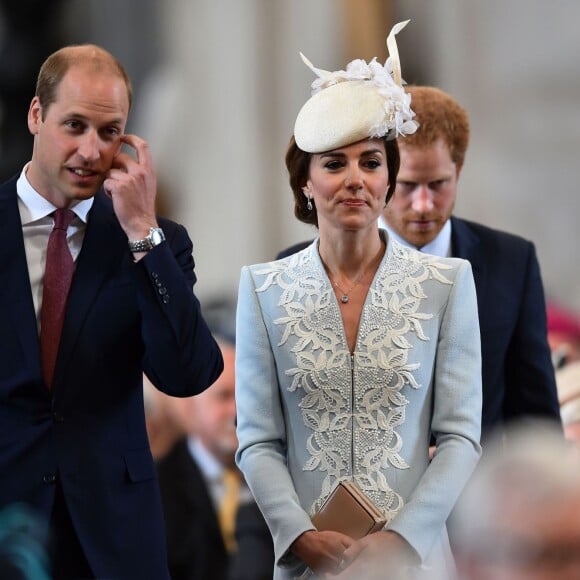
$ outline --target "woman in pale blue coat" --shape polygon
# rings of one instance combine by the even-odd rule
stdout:
[[[395,188],[399,161],[395,137],[416,130],[408,96],[402,88],[393,35],[402,27],[395,27],[388,40],[391,56],[385,65],[355,61],[344,71],[330,73],[316,69],[315,92],[300,111],[286,158],[298,219],[318,226],[319,236],[307,249],[282,260],[243,268],[238,297],[236,383],[239,446],[237,460],[272,532],[276,555],[275,580],[338,574],[337,578],[389,578],[402,569],[449,578],[453,568],[444,524],[479,458],[481,403],[480,350],[475,290],[469,262],[458,259],[433,257],[401,246],[379,229],[376,221]],[[310,519],[341,480],[354,480],[388,519],[384,530],[356,541],[338,532],[316,530]],[[436,441],[436,455],[429,461],[430,437]]]

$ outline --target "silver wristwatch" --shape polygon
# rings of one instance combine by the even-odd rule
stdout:
[[[149,251],[160,244],[166,239],[163,230],[160,228],[152,228],[149,229],[149,234],[144,238],[140,240],[134,241],[129,240],[129,249],[132,253],[145,252]]]

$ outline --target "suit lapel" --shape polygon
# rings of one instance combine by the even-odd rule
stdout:
[[[16,188],[16,177],[0,187],[0,271],[2,275],[2,284],[0,284],[0,321],[11,319],[29,368],[33,370],[36,366],[40,379],[40,355],[38,329],[28,270],[21,222],[18,207]]]
[[[479,305],[483,304],[484,292],[487,272],[485,256],[482,253],[482,247],[478,236],[469,226],[467,222],[459,218],[452,217],[452,256],[465,259],[469,261],[471,265],[473,273]]]
[[[102,287],[112,271],[117,268],[122,260],[127,257],[126,238],[118,223],[110,202],[103,194],[99,192],[96,196],[90,212],[82,249],[77,260],[76,267],[68,300],[55,375],[56,379],[70,358],[76,341],[82,329],[84,322]]]

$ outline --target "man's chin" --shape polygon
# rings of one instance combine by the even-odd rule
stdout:
[[[407,242],[416,247],[422,247],[432,242],[437,236],[441,230],[441,229],[433,225],[425,226],[414,226],[404,238]]]
[[[99,188],[91,187],[76,187],[68,188],[68,191],[62,193],[66,194],[66,198],[72,201],[82,201],[93,198],[96,194]]]
[[[96,195],[97,191],[93,191],[91,192],[86,192],[81,195],[76,195],[72,196],[72,200],[73,199],[80,202],[80,201],[84,201],[92,198]]]
[[[421,248],[426,245],[433,241],[434,237],[430,236],[419,236],[413,235],[415,236],[409,236],[404,239],[412,246],[416,248]]]
[[[227,438],[229,439],[224,439],[220,441],[219,446],[220,451],[225,454],[234,454],[237,450],[238,446],[238,442],[237,438]]]

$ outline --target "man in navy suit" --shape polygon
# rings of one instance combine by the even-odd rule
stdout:
[[[545,300],[539,266],[534,245],[520,237],[453,216],[458,180],[464,161],[469,139],[469,122],[467,113],[451,96],[435,87],[405,87],[412,99],[411,104],[419,124],[418,131],[398,140],[401,160],[395,193],[384,209],[384,223],[389,235],[403,244],[431,254],[464,258],[471,262],[477,292],[482,351],[482,379],[483,389],[482,438],[488,436],[492,430],[502,429],[510,420],[530,418],[548,418],[560,423],[560,417],[553,367],[547,341]],[[303,248],[303,243],[279,253],[278,258]]]
[[[53,578],[168,579],[161,500],[145,428],[142,382],[144,372],[161,391],[180,397],[198,394],[218,378],[223,366],[220,350],[203,320],[193,289],[195,279],[191,240],[182,226],[155,216],[156,177],[147,142],[124,133],[131,102],[131,84],[121,64],[110,53],[94,45],[67,47],[53,54],[43,63],[28,114],[28,127],[34,138],[32,157],[21,173],[0,187],[0,457],[0,506],[23,503],[35,510],[49,525]],[[47,245],[55,219],[52,212],[66,207],[74,213],[66,238],[75,264],[54,371],[50,380],[41,365],[39,338]]]

